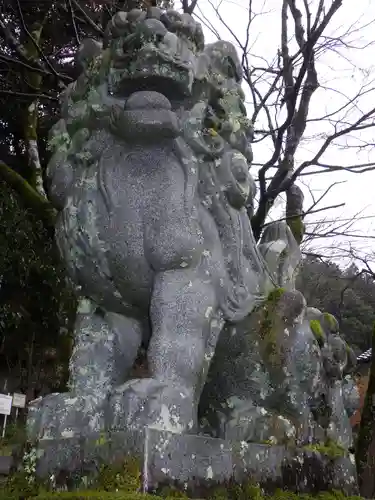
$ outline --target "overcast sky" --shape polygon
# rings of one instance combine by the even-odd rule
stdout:
[[[328,37],[337,38],[346,33],[343,44],[320,55],[316,64],[320,86],[312,98],[309,117],[316,119],[335,111],[345,104],[357,94],[362,86],[366,91],[366,95],[356,100],[356,106],[352,108],[349,114],[345,112],[345,120],[350,121],[375,106],[375,38],[374,34],[375,0],[343,0],[343,4],[323,34]],[[374,201],[375,171],[361,174],[352,174],[343,172],[301,177],[318,198],[333,182],[344,182],[334,187],[319,207],[347,202],[345,207],[317,214],[306,219],[308,223],[323,217],[331,220],[348,219],[362,210],[361,215],[367,218],[354,224],[356,231],[370,236],[375,234],[375,206]],[[259,14],[252,23],[249,34],[250,65],[265,66],[265,59],[269,62],[275,57],[280,46],[280,35],[281,27],[280,14],[281,0],[252,0],[253,11]],[[219,19],[215,11],[217,7],[221,17],[241,43],[245,42],[249,0],[198,0],[196,14],[210,23],[223,39],[233,42],[238,47],[234,37]],[[361,151],[355,147],[348,149],[345,145],[347,141],[350,146],[366,142],[375,143],[375,130],[370,129],[359,135],[342,140],[337,146],[331,147],[322,159],[323,163],[338,165],[352,165],[375,161],[375,148],[367,148]],[[307,126],[305,135],[308,139],[298,151],[296,157],[297,167],[302,161],[312,158],[318,150],[326,134],[331,134],[333,130],[332,125],[328,120],[317,120]],[[254,145],[254,163],[262,164],[270,158],[271,145],[266,142]],[[359,248],[375,251],[375,240],[351,239],[352,244]],[[207,43],[217,39],[207,26],[203,26]],[[252,102],[249,90],[244,83],[244,88],[248,101],[249,114],[251,114]],[[308,188],[302,186],[306,194],[305,209],[312,204]],[[260,129],[265,127],[264,117],[260,116],[254,127]],[[318,0],[310,0],[312,14],[314,19]],[[303,0],[297,0],[297,4],[303,12]],[[336,244],[343,246],[345,241],[341,238]],[[252,167],[252,173],[256,178],[256,167]],[[328,9],[332,0],[325,0]],[[323,244],[332,244],[331,239]]]

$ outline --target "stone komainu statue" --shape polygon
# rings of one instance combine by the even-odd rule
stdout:
[[[54,438],[123,427],[151,425],[177,432],[198,431],[198,406],[222,328],[231,333],[226,342],[231,343],[233,325],[238,324],[243,340],[251,331],[246,322],[251,312],[263,302],[274,285],[284,281],[293,288],[293,279],[283,279],[286,273],[293,277],[300,258],[299,249],[287,224],[277,226],[271,237],[284,242],[273,247],[264,236],[258,249],[254,240],[248,216],[255,194],[255,184],[250,174],[252,125],[246,117],[240,61],[233,45],[221,41],[205,46],[201,27],[188,15],[151,7],[147,13],[137,10],[117,13],[107,27],[103,45],[90,39],[84,42],[76,58],[82,74],[62,94],[60,119],[51,130],[50,141],[52,156],[48,166],[49,196],[59,210],[55,236],[69,274],[81,297],[75,328],[75,343],[70,365],[69,393],[53,394],[31,403],[28,425],[30,438]],[[149,378],[131,378],[131,371],[141,345],[147,350]],[[263,362],[244,355],[238,365],[244,374],[255,374],[253,367]],[[301,303],[294,312],[292,299],[287,316],[292,329],[306,305]],[[236,400],[244,400],[237,373],[229,395]],[[248,398],[238,409],[239,413],[245,408],[253,408],[256,401]],[[257,350],[257,340],[249,344],[246,340],[241,349]],[[278,331],[280,340],[286,329],[283,322]],[[246,431],[241,436],[251,440],[254,435]],[[222,396],[228,400],[228,391],[222,390]]]

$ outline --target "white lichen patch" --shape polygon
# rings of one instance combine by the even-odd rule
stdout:
[[[70,429],[67,429],[63,431],[62,430],[61,434],[63,438],[71,438],[75,436],[74,431]]]
[[[211,466],[209,466],[206,471],[206,479],[210,480],[211,479],[213,478],[213,470]]]
[[[66,398],[65,401],[65,405],[68,406],[73,406],[77,403],[78,399],[77,397],[73,397],[71,398]]]
[[[181,434],[184,430],[184,426],[179,422],[179,418],[175,415],[172,415],[167,405],[163,404],[161,407],[159,419],[153,427],[158,430]]]
[[[213,353],[205,353],[204,358],[204,359],[207,363],[211,362],[211,361],[213,357]]]
[[[93,310],[93,304],[91,300],[86,298],[81,298],[78,303],[77,312],[80,314],[90,314]]]
[[[212,306],[208,306],[205,312],[205,318],[207,318],[208,319],[211,315],[213,311],[213,307]]]

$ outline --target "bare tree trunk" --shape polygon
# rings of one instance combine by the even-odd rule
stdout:
[[[42,197],[47,198],[43,185],[43,175],[40,160],[38,145],[37,127],[38,125],[39,100],[37,98],[29,104],[25,110],[24,123],[24,137],[26,146],[28,167],[28,179],[29,183]],[[26,52],[29,60],[33,61],[38,58],[38,52],[37,48],[40,44],[44,21],[41,23],[36,23],[32,26],[29,37],[24,46]],[[29,89],[37,94],[40,92],[42,80],[42,73],[25,70],[25,80]]]
[[[43,196],[36,192],[36,189],[33,188],[28,181],[0,160],[0,179],[2,179],[18,193],[27,207],[32,209],[40,218],[44,223],[46,227],[53,235],[56,216],[56,211],[50,202]]]
[[[34,368],[33,363],[35,343],[35,332],[33,328],[33,332],[31,340],[31,344],[29,344],[28,348],[28,352],[27,375],[27,390],[26,395],[27,401],[29,401],[33,399],[34,384],[33,383],[33,374]]]

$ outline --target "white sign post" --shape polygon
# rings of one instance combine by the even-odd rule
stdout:
[[[19,393],[14,393],[13,396],[12,406],[16,408],[16,419],[17,421],[19,410],[19,408],[25,408],[26,404],[26,395]]]
[[[12,403],[13,407],[20,408],[25,408],[26,404],[26,395],[24,394],[18,393],[14,393],[13,396],[13,401]]]
[[[7,417],[11,414],[12,402],[13,399],[11,395],[0,394],[0,414],[3,414],[4,416],[3,428],[2,433],[2,438],[4,438],[5,434],[6,427],[7,421]]]

